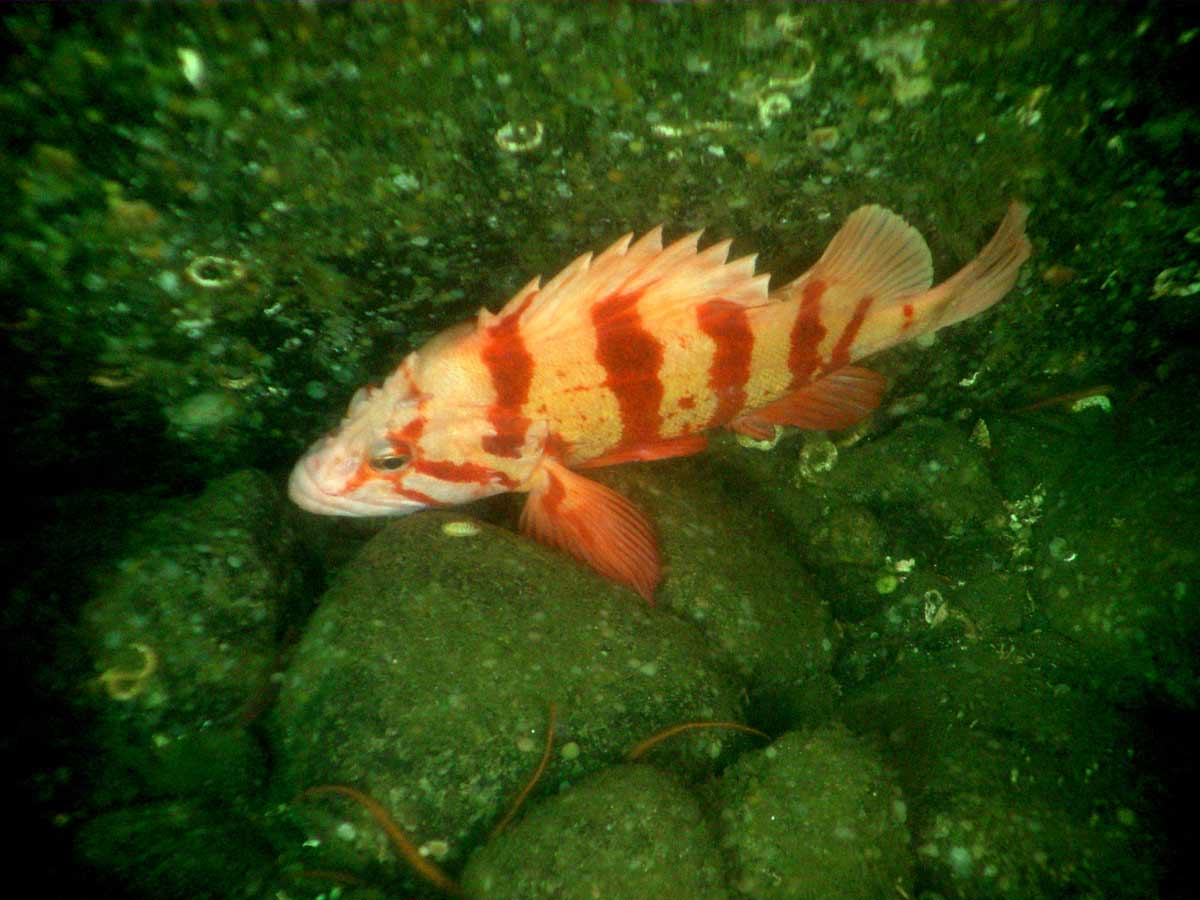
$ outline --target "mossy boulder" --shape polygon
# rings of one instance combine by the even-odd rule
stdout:
[[[307,787],[330,782],[352,785],[374,796],[431,855],[453,865],[480,840],[534,771],[542,749],[551,703],[557,708],[557,739],[546,786],[609,766],[645,736],[681,721],[739,718],[739,687],[714,659],[698,629],[563,557],[509,531],[449,513],[428,512],[391,523],[341,570],[302,637],[287,672],[273,720],[280,798],[289,799]],[[377,858],[391,858],[384,837],[362,812],[338,797],[298,807],[323,845],[321,866],[361,868]],[[698,733],[675,738],[662,752],[677,770],[699,778],[715,769],[744,737]]]
[[[484,900],[591,900],[596,897],[651,898],[658,900],[718,900],[727,896],[715,838],[696,798],[671,775],[646,766],[617,766],[597,773],[533,808],[517,825],[489,842],[471,858],[462,880],[466,895]]]
[[[97,718],[102,754],[112,777],[104,787],[126,801],[131,791],[225,794],[259,783],[264,775],[260,750],[241,728],[266,701],[283,631],[303,600],[307,584],[303,554],[283,515],[283,500],[276,485],[264,474],[246,470],[213,481],[199,497],[177,500],[147,518],[124,538],[116,560],[100,568],[99,588],[82,609],[83,633],[97,673],[81,695]]]
[[[756,900],[814,898],[878,898],[912,895],[914,867],[905,821],[907,812],[900,790],[886,773],[882,758],[868,743],[838,725],[787,734],[762,750],[746,754],[728,769],[711,790],[720,812],[721,843],[731,866],[731,882],[739,895]]]
[[[997,645],[978,641],[936,653],[909,653],[889,674],[849,697],[842,711],[852,729],[886,738],[885,748],[906,797],[921,880],[943,896],[1049,898],[1065,896],[1141,897],[1154,895],[1151,858],[1139,850],[1146,811],[1131,764],[1143,751],[1132,738],[1130,725],[1118,712],[1078,685],[1078,655],[1063,640],[1016,638]]]
[[[829,711],[836,693],[829,676],[839,641],[826,603],[816,590],[800,560],[793,529],[777,507],[779,489],[747,481],[725,455],[736,450],[726,448],[687,459],[617,468],[594,475],[633,499],[654,524],[662,544],[666,575],[658,592],[658,602],[699,627],[722,665],[748,687],[750,717],[770,730],[779,731]]]

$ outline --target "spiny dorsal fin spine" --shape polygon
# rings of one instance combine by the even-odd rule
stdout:
[[[663,248],[661,225],[636,240],[625,234],[598,255],[585,254],[577,258],[541,288],[528,304],[529,290],[513,296],[500,315],[520,312],[522,333],[529,339],[551,338],[567,334],[572,327],[587,326],[594,304],[613,295],[637,293],[641,296],[638,307],[643,318],[672,318],[686,315],[688,309],[707,300],[719,298],[743,306],[758,306],[766,301],[767,276],[754,276],[754,255],[728,261],[731,241],[722,241],[702,250],[698,249],[701,231],[687,234]]]

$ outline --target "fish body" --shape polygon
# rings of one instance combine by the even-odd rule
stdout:
[[[768,274],[756,274],[754,256],[728,261],[729,241],[700,249],[698,231],[664,247],[660,226],[635,241],[627,234],[598,255],[582,255],[544,286],[536,277],[495,314],[482,309],[476,320],[450,328],[407,357],[380,387],[360,388],[339,426],[310,449],[292,471],[288,493],[298,505],[313,512],[338,515],[394,515],[463,503],[504,492],[526,492],[521,531],[567,552],[651,600],[661,571],[653,528],[623,496],[578,473],[588,467],[688,455],[704,449],[706,429],[725,426],[757,438],[773,435],[777,424],[829,430],[850,426],[879,406],[884,379],[853,364],[863,357],[980,313],[1011,290],[1030,248],[1024,232],[1027,209],[1015,202],[980,255],[947,280],[933,287],[931,256],[922,236],[898,215],[875,205],[853,212],[815,265],[797,279],[771,292]]]

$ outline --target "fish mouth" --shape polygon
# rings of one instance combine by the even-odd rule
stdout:
[[[306,458],[297,463],[290,474],[288,482],[288,495],[291,501],[306,511],[322,515],[332,515],[352,517],[377,516],[396,516],[411,513],[423,508],[422,504],[396,497],[373,499],[330,492],[324,489],[312,469],[314,460]]]

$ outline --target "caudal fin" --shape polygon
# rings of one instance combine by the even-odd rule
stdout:
[[[916,301],[920,310],[921,326],[919,330],[924,332],[933,331],[958,322],[984,311],[1005,296],[1015,283],[1021,266],[1031,253],[1031,246],[1024,231],[1029,208],[1014,201],[991,239],[974,259],[947,280],[934,287]]]

